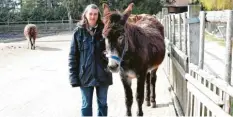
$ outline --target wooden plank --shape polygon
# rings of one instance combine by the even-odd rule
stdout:
[[[188,116],[193,116],[193,109],[194,111],[193,106],[194,108],[193,101],[193,95],[191,91],[190,90],[191,95],[190,93],[191,97],[191,101],[190,108],[190,115]],[[187,86],[188,86],[188,85],[187,84]],[[188,88],[188,90],[189,90],[189,89]]]
[[[187,86],[190,91],[195,95],[195,97],[202,101],[202,103],[206,105],[209,110],[213,112],[217,112],[216,115],[218,117],[231,117],[230,115],[225,112],[218,106],[205,95],[201,92],[192,84],[188,82]]]
[[[227,15],[226,11],[206,11],[206,21],[211,22],[227,22]]]
[[[166,16],[166,30],[167,28],[166,33],[166,38],[169,38],[169,16]]]
[[[181,14],[178,14],[178,27],[179,41],[179,50],[183,51],[182,50],[182,37],[181,24]]]
[[[226,82],[229,84],[231,84],[231,75],[232,59],[232,47],[233,31],[233,11],[229,10],[226,10],[228,16],[227,21],[227,25],[226,40],[225,54],[226,53],[225,59],[226,57],[225,62],[225,73],[224,77]],[[231,104],[231,100],[229,96],[227,95],[225,95],[225,111],[229,113],[230,112]]]
[[[182,76],[182,79],[183,77],[186,81],[185,77],[185,73],[186,73],[184,69],[183,69],[175,58],[171,55],[170,56],[172,61]]]
[[[186,107],[185,116],[188,116],[189,115],[190,107],[190,97],[191,99],[190,95],[190,91],[188,89],[187,91],[187,98]]]
[[[175,52],[179,55],[184,62],[186,62],[188,58],[188,56],[174,45],[172,43],[171,46]]]
[[[190,83],[193,85],[204,94],[210,98],[210,100],[211,100],[215,103],[220,106],[223,105],[223,101],[219,98],[219,96],[214,93],[199,82],[191,76],[188,74],[186,74],[185,77],[188,81]]]
[[[202,102],[202,112],[201,116],[204,117],[205,115],[205,106]]]
[[[205,71],[201,70],[199,70],[197,66],[193,64],[189,64],[190,70],[194,71],[200,75],[201,76],[208,81],[212,83],[220,89],[227,93],[228,94],[233,97],[233,87],[223,80],[218,78],[216,78],[216,76],[211,75]]]
[[[205,33],[205,12],[204,11],[200,11],[200,34],[199,49],[199,60],[198,65],[200,69],[203,69],[204,61],[204,43],[205,37],[204,39],[205,35],[204,37]]]
[[[175,93],[174,92],[173,88],[171,84],[172,83],[169,83],[171,96],[172,96],[172,99],[174,103],[174,105],[176,109],[178,116],[184,116],[184,114],[183,109],[182,109],[178,99]],[[164,70],[166,77],[168,80],[169,81],[170,80],[168,74],[166,74],[165,70]]]
[[[175,33],[176,32],[175,29],[175,15],[171,15],[172,21],[172,44],[176,44]]]
[[[187,20],[186,22],[187,18],[187,13],[183,13],[182,17],[183,19],[183,25],[184,39],[184,50],[186,55],[188,55],[188,54],[187,51],[188,53],[187,46]]]
[[[184,116],[184,114],[183,109],[182,109],[178,99],[176,95],[172,89],[171,92],[172,98],[174,102],[174,105],[176,109],[178,116]]]
[[[207,116],[205,117],[210,117],[210,113],[209,115],[210,112],[208,108],[207,109]]]
[[[172,42],[172,26],[171,21],[172,23],[171,19],[171,15],[168,15],[169,27],[168,29],[169,31],[168,35],[169,34],[168,38],[169,37],[168,39]]]
[[[192,23],[190,24],[189,22],[188,27],[188,34],[189,32],[188,39],[188,50],[189,62],[193,63],[197,65],[198,65],[199,53],[199,45],[200,29],[200,23]],[[200,5],[188,5],[188,19],[195,18],[197,18],[199,15],[200,9]]]

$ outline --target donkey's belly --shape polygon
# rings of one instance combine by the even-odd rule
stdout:
[[[151,72],[153,70],[158,68],[159,66],[159,64],[153,64],[152,66],[148,68],[147,72]]]
[[[125,72],[128,78],[129,79],[133,79],[137,77],[136,73],[132,70],[129,70]]]

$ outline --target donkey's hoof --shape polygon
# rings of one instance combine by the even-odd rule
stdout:
[[[151,106],[151,105],[150,101],[144,101],[146,102],[145,105],[147,106]]]
[[[125,116],[128,117],[132,117],[132,113],[130,112],[126,112]]]
[[[139,117],[143,116],[143,112],[141,111],[137,111],[137,116]]]
[[[156,102],[151,102],[151,108],[156,108]]]

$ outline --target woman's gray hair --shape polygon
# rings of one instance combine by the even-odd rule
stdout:
[[[98,18],[96,23],[98,23],[96,24],[102,23],[101,17],[101,13],[97,5],[93,4],[91,4],[87,5],[87,6],[83,12],[82,14],[81,21],[80,20],[81,25],[87,25],[88,23],[86,16],[85,16],[87,12],[91,9],[97,9],[98,11]]]

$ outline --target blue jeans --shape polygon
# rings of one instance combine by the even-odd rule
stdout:
[[[82,115],[80,116],[92,116],[92,103],[94,87],[80,87],[82,96],[82,104],[81,113]],[[108,86],[99,86],[94,88],[96,88],[97,101],[98,105],[98,116],[107,116],[108,107],[107,104],[107,96]]]

